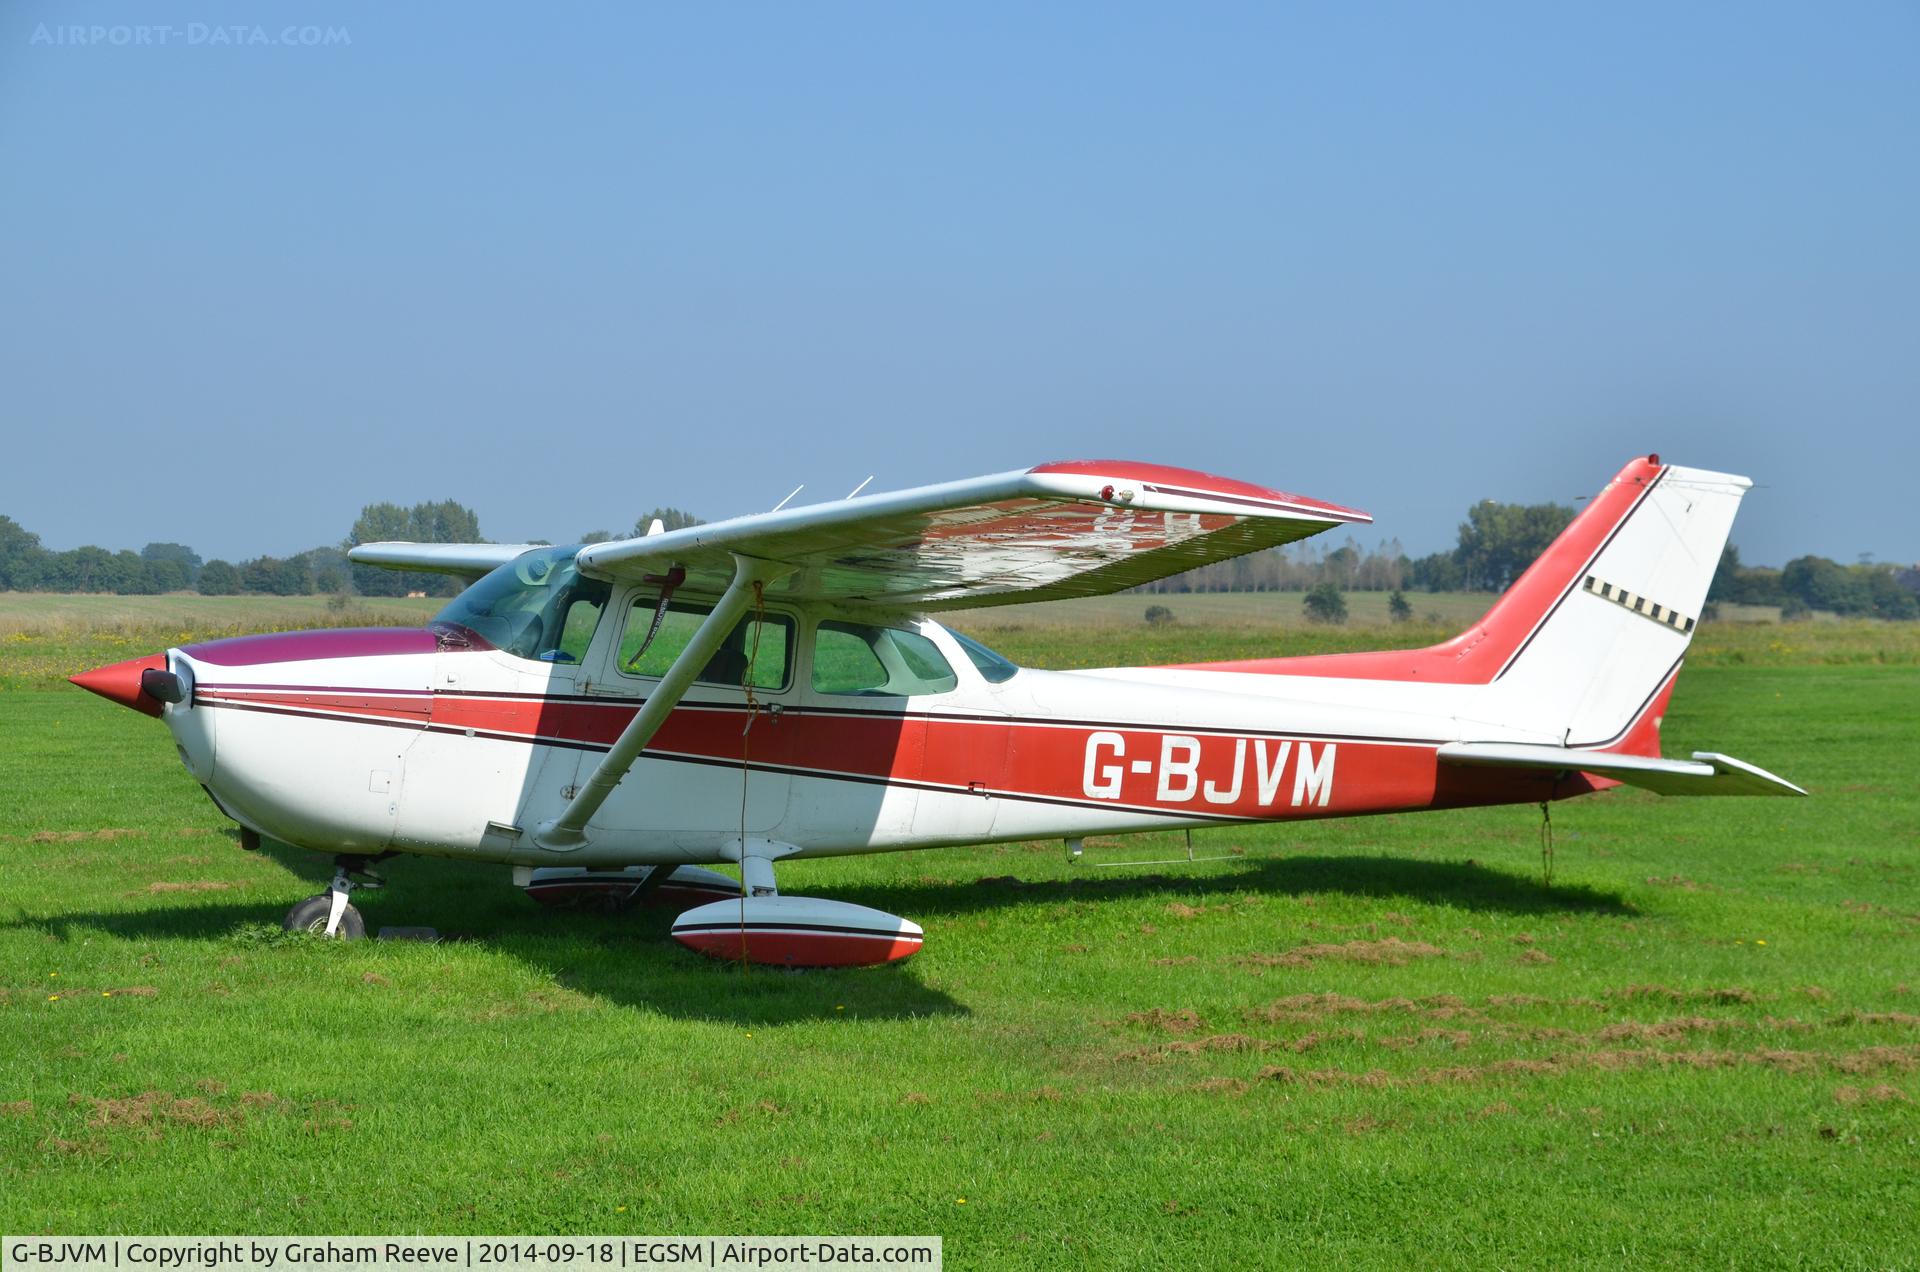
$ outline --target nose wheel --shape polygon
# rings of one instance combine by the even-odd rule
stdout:
[[[349,893],[362,888],[376,889],[385,885],[384,878],[370,870],[366,858],[355,856],[336,857],[336,872],[327,892],[305,899],[291,908],[283,920],[283,928],[290,932],[304,932],[330,938],[359,939],[365,936],[365,923],[360,913],[349,901]]]

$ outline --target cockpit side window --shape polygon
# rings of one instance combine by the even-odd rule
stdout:
[[[492,571],[456,597],[436,616],[431,626],[447,638],[498,650],[519,658],[555,664],[576,664],[582,659],[611,592],[607,583],[580,576],[575,561],[579,545],[530,551]]]
[[[768,613],[757,618],[750,616],[736,625],[696,678],[699,683],[737,687],[750,683],[755,690],[778,691],[788,684],[792,660],[794,623],[790,616]],[[655,628],[657,597],[639,597],[630,606],[618,653],[617,667],[628,676],[656,678],[665,674],[711,611],[711,606],[671,602]]]

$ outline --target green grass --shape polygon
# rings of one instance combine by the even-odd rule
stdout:
[[[337,609],[333,598],[317,596],[275,597],[253,596],[209,597],[186,593],[145,596],[0,592],[0,693],[13,689],[56,685],[76,671],[196,641],[259,632],[345,626],[421,625],[446,604],[439,599],[357,598]]]
[[[281,937],[278,915],[322,884],[324,861],[286,850],[247,855],[179,766],[161,726],[80,692],[24,675],[1,697],[0,1228],[13,1232],[935,1232],[954,1267],[1341,1264],[1482,1266],[1605,1261],[1911,1266],[1920,1237],[1920,802],[1910,777],[1920,734],[1920,675],[1909,658],[1834,659],[1812,637],[1772,665],[1689,666],[1666,724],[1668,753],[1717,747],[1773,768],[1814,791],[1812,800],[1668,800],[1620,791],[1555,807],[1556,876],[1542,886],[1536,809],[1484,810],[1197,833],[1197,866],[1095,864],[1184,853],[1177,836],[1095,841],[1077,866],[1052,842],[789,865],[783,887],[880,906],[926,925],[927,949],[901,967],[798,974],[715,966],[670,942],[668,914],[566,915],[537,910],[508,888],[504,869],[399,858],[388,890],[363,903],[369,925],[431,924],[456,941],[332,944]],[[1118,626],[982,633],[1033,660],[1082,665],[1125,661],[1163,632]],[[1231,647],[1231,627],[1187,625],[1186,647]],[[78,635],[65,656],[104,661],[116,647]],[[1357,637],[1309,630],[1292,636],[1303,653]]]

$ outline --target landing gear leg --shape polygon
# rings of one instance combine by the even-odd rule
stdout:
[[[774,875],[773,860],[769,856],[751,855],[751,851],[740,860],[744,893],[750,897],[778,896]]]
[[[658,891],[673,875],[678,866],[669,864],[663,864],[652,867],[643,881],[639,884],[632,897],[633,901],[642,903],[649,902]]]
[[[342,855],[335,858],[336,872],[327,892],[308,898],[292,908],[282,923],[287,931],[305,931],[330,938],[358,939],[366,935],[363,917],[349,902],[350,893],[361,888],[376,889],[385,885],[385,880],[368,868],[368,858],[355,855]]]

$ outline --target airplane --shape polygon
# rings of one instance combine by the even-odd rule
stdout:
[[[1663,758],[1661,722],[1747,480],[1644,457],[1629,461],[1476,624],[1432,648],[1076,671],[1024,669],[933,617],[968,608],[1106,594],[1371,518],[1353,508],[1186,469],[1125,461],[1077,461],[759,514],[612,542],[570,545],[370,543],[349,552],[361,564],[453,574],[469,583],[426,627],[300,631],[205,641],[77,674],[74,684],[165,721],[184,765],[253,848],[264,838],[335,856],[331,886],[288,911],[286,928],[351,939],[366,930],[351,894],[382,882],[370,867],[401,852],[500,863],[536,898],[685,904],[670,932],[707,956],[794,967],[870,965],[906,958],[924,945],[920,925],[870,907],[778,892],[775,865],[837,855],[1158,830],[1559,800],[1626,784],[1668,795],[1806,795],[1787,780],[1715,751]]]

